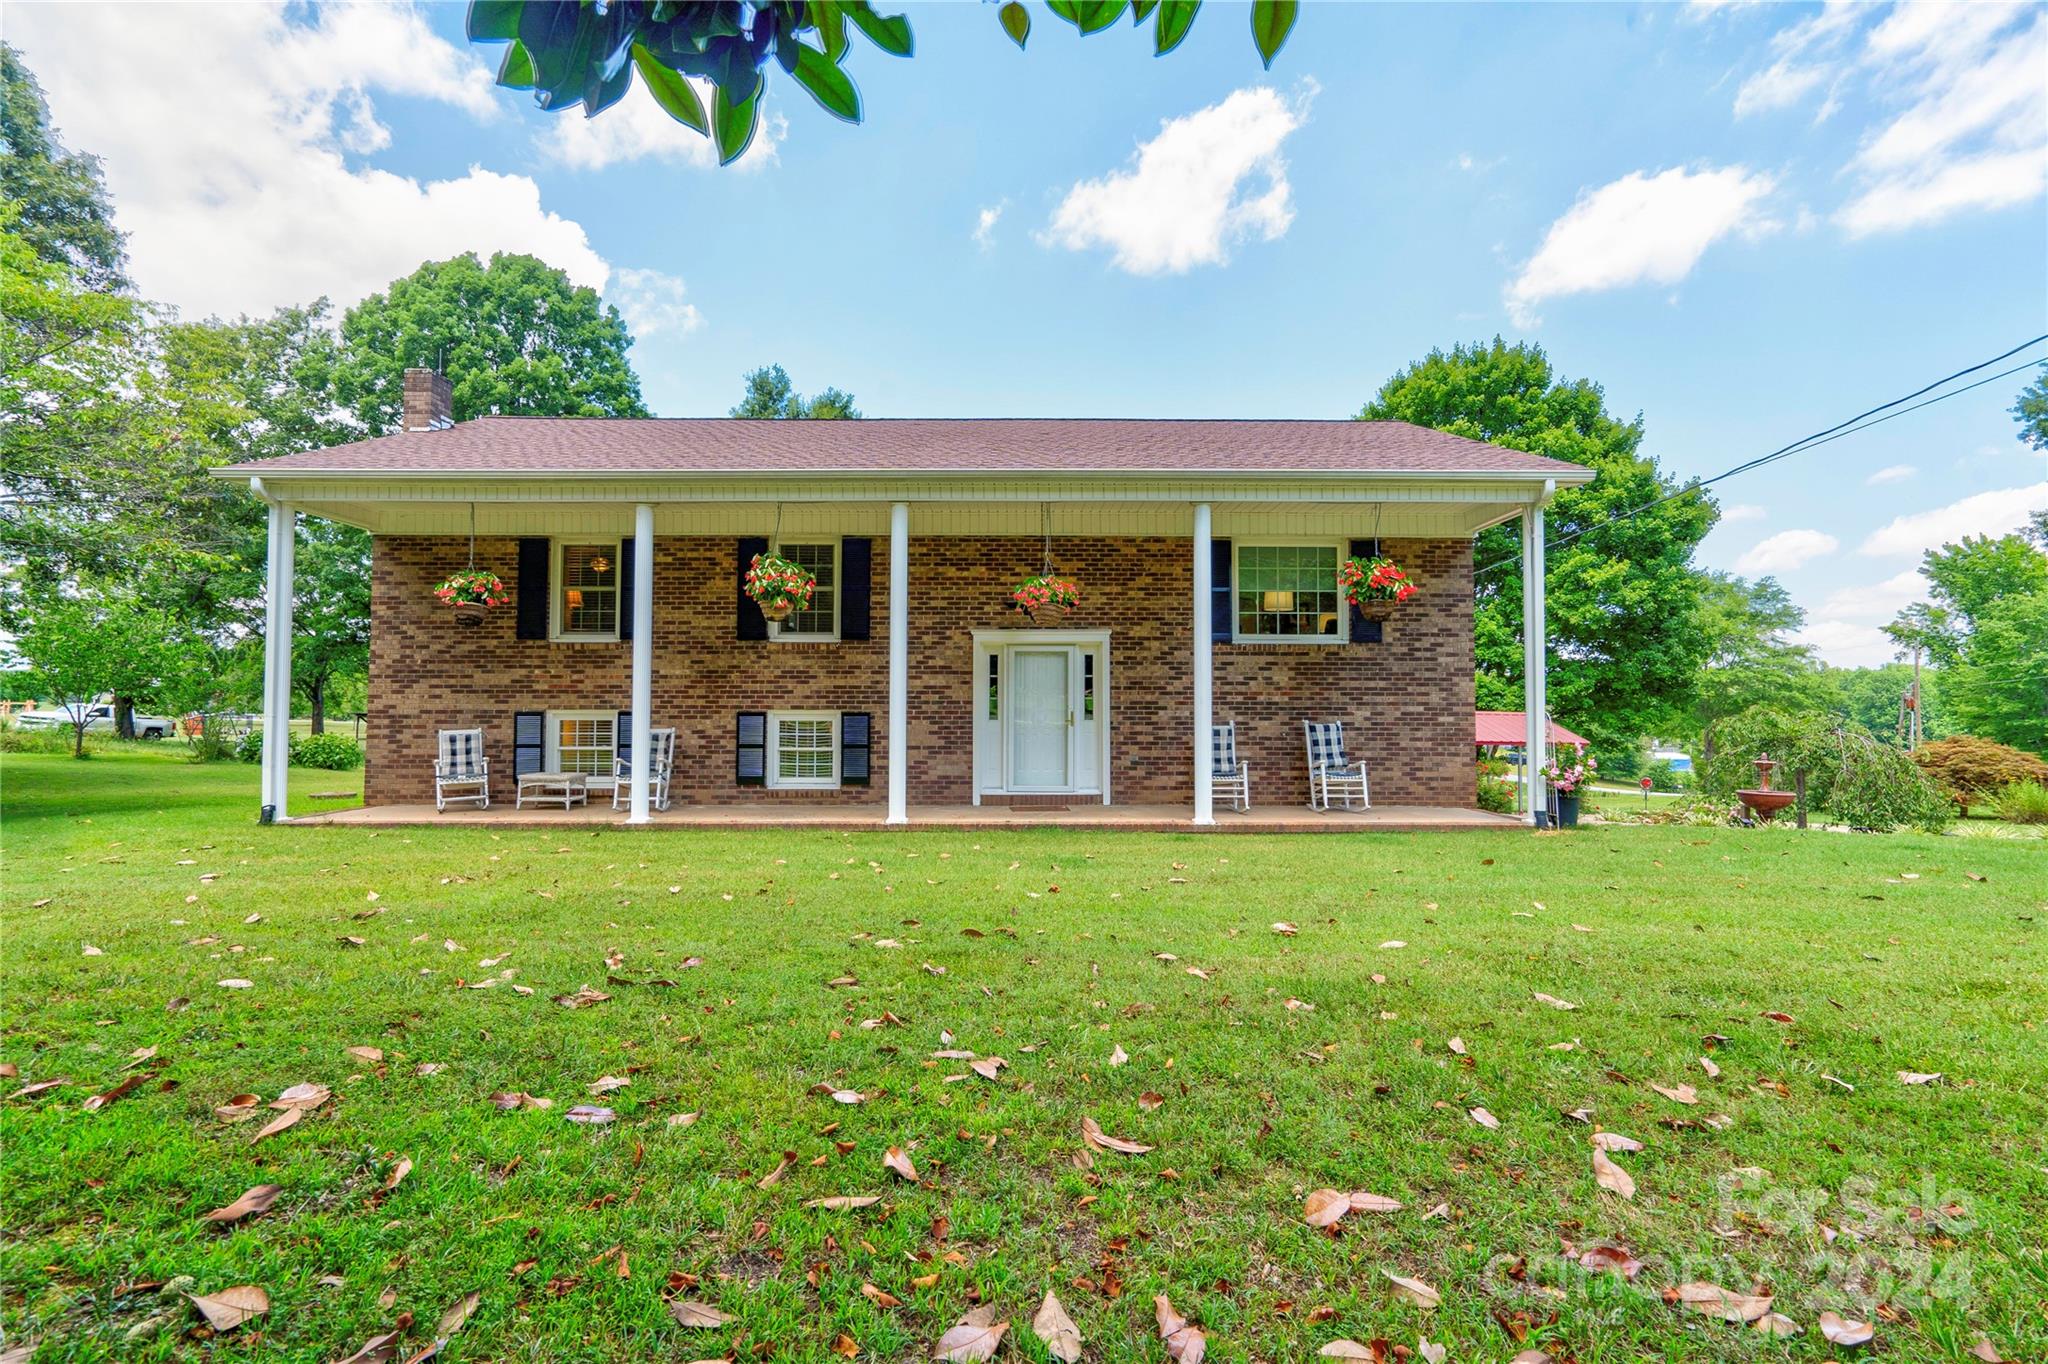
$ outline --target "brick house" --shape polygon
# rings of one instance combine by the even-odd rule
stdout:
[[[1537,711],[1541,712],[1541,508],[1557,487],[1591,479],[1585,468],[1400,423],[1335,421],[562,419],[491,417],[453,424],[445,377],[410,370],[402,433],[223,469],[271,504],[272,565],[266,722],[281,727],[288,712],[292,525],[300,513],[356,524],[374,534],[366,806],[431,808],[436,731],[481,726],[504,804],[515,772],[581,771],[608,786],[618,759],[633,773],[649,726],[677,730],[672,809],[831,810],[903,823],[920,810],[1003,806],[1157,806],[1209,825],[1209,722],[1233,721],[1256,807],[1301,808],[1308,794],[1303,720],[1344,720],[1351,754],[1368,765],[1374,806],[1469,808],[1474,802],[1473,535],[1492,524],[1522,518]],[[1381,620],[1346,604],[1334,581],[1342,557],[1388,553],[1421,589]],[[772,623],[741,583],[753,555],[770,548],[811,568],[819,584],[809,609]],[[461,629],[431,588],[472,557],[508,585],[511,601]],[[1010,586],[1045,566],[1080,583],[1081,603],[1063,619],[1034,623],[1012,608]],[[265,813],[283,810],[284,764],[265,761]],[[648,819],[646,791],[626,775],[634,823]]]

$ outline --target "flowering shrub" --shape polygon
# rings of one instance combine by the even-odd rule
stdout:
[[[1592,780],[1597,773],[1597,760],[1590,756],[1577,756],[1571,757],[1555,757],[1541,769],[1541,774],[1553,788],[1562,794],[1575,794],[1581,785]]]
[[[484,570],[466,569],[451,575],[434,589],[434,594],[444,605],[473,604],[486,607],[498,607],[510,600],[501,579],[493,573]]]
[[[1379,556],[1370,559],[1346,558],[1337,570],[1337,584],[1349,603],[1361,607],[1369,601],[1405,601],[1419,590],[1389,557]]]
[[[1024,580],[1012,589],[1011,595],[1017,609],[1028,617],[1036,620],[1040,612],[1054,609],[1063,617],[1078,604],[1081,589],[1071,580],[1045,575],[1037,575]]]
[[[754,555],[745,577],[745,588],[750,598],[772,619],[781,619],[796,611],[808,609],[817,582],[812,571],[790,560],[769,552]]]

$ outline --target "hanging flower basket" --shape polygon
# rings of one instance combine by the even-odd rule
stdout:
[[[1337,570],[1337,583],[1346,600],[1370,619],[1384,619],[1391,614],[1394,606],[1414,595],[1418,590],[1391,558],[1379,556],[1371,558],[1346,558]]]
[[[509,599],[501,579],[492,572],[470,568],[452,574],[434,589],[435,598],[452,608],[458,624],[474,626],[481,624],[487,609],[505,604]]]
[[[754,555],[745,577],[745,590],[769,621],[786,620],[794,612],[808,608],[816,585],[815,574],[810,570],[773,552]]]
[[[1026,578],[1012,589],[1010,595],[1017,610],[1035,623],[1042,618],[1064,617],[1079,603],[1080,587],[1071,580],[1044,574]]]

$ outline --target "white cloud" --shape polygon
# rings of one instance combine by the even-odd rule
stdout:
[[[619,309],[637,341],[663,332],[688,333],[700,328],[703,321],[699,310],[685,299],[685,288],[682,280],[657,270],[621,268],[613,272],[606,298]]]
[[[994,205],[982,207],[977,214],[976,225],[972,234],[973,239],[983,252],[992,250],[994,245],[993,233],[1009,202],[1005,200]]]
[[[1900,464],[1879,469],[1868,476],[1865,481],[1866,486],[1880,486],[1910,479],[1917,475],[1918,471],[1916,466],[1909,464]]]
[[[1881,582],[1855,585],[1832,592],[1821,606],[1819,614],[1829,619],[1872,622],[1888,622],[1902,609],[1927,595],[1930,585],[1918,569],[1909,569]]]
[[[469,250],[530,252],[563,269],[578,283],[603,288],[610,271],[579,224],[544,208],[535,181],[474,166],[454,179],[424,180],[350,163],[389,144],[390,132],[377,119],[372,96],[389,93],[436,102],[460,117],[491,118],[500,107],[481,57],[439,38],[411,6],[339,5],[308,11],[252,6],[17,6],[7,12],[9,35],[48,90],[56,121],[71,145],[102,155],[120,226],[130,232],[131,272],[142,292],[192,313],[256,312],[325,295],[345,306],[430,260]]]
[[[1075,251],[1103,245],[1113,250],[1114,264],[1131,274],[1183,273],[1197,266],[1227,264],[1231,246],[1254,237],[1271,242],[1286,233],[1294,216],[1282,145],[1303,123],[1315,88],[1310,82],[1293,101],[1264,85],[1238,90],[1219,103],[1161,123],[1160,133],[1134,151],[1129,168],[1072,185],[1039,238],[1042,243]]]
[[[1722,524],[1731,524],[1766,519],[1768,513],[1764,507],[1753,504],[1735,504],[1722,508],[1720,520]]]
[[[642,86],[636,73],[633,87],[623,99],[596,117],[586,117],[578,108],[545,116],[550,120],[535,140],[551,159],[575,170],[596,171],[617,163],[649,159],[704,169],[718,168],[717,150],[711,138],[673,119]],[[778,161],[778,146],[787,136],[787,119],[765,110],[753,141],[732,169],[761,169]],[[691,81],[707,110],[716,91],[708,81]]]
[[[1915,555],[1971,535],[1999,537],[2024,527],[2031,511],[2048,508],[2048,480],[2033,485],[1991,491],[1967,497],[1942,507],[1899,517],[1869,535],[1858,549],[1861,554],[1873,557]]]
[[[1837,620],[1822,620],[1809,623],[1792,635],[1793,642],[1809,646],[1825,662],[1838,667],[1873,667],[1892,661],[1896,656],[1896,645],[1877,626]]]
[[[1571,208],[1551,226],[1541,246],[1504,291],[1505,304],[1518,326],[1535,325],[1535,306],[1547,299],[1644,283],[1671,285],[1687,277],[1709,246],[1732,233],[1755,238],[1778,226],[1763,213],[1763,203],[1776,183],[1771,175],[1734,166],[1693,170],[1674,168],[1652,175],[1640,171],[1581,194]]]
[[[1774,534],[1755,545],[1737,561],[1738,572],[1751,576],[1794,570],[1813,560],[1833,553],[1839,546],[1839,541],[1832,535],[1814,529],[1793,529]]]
[[[1733,110],[1738,118],[1793,107],[1829,80],[1829,72],[1824,68],[1780,59],[1767,69],[1747,78],[1738,89]]]

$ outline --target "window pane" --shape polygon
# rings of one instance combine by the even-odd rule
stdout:
[[[834,721],[828,717],[810,718],[779,718],[776,723],[776,772],[778,781],[796,783],[827,783],[833,779],[836,742]]]
[[[566,634],[617,634],[617,614],[618,570],[616,545],[563,545],[561,568],[560,632]]]
[[[1247,545],[1238,550],[1237,633],[1242,638],[1335,636],[1339,630],[1341,600],[1335,581],[1338,553],[1334,546],[1306,545],[1293,546]]]
[[[607,717],[561,717],[557,723],[557,742],[559,771],[610,776],[614,770],[615,748],[615,720]]]
[[[782,556],[813,572],[816,583],[810,607],[792,614],[780,624],[779,633],[832,635],[835,630],[836,570],[837,544],[830,542],[807,544],[782,544],[779,549]]]

